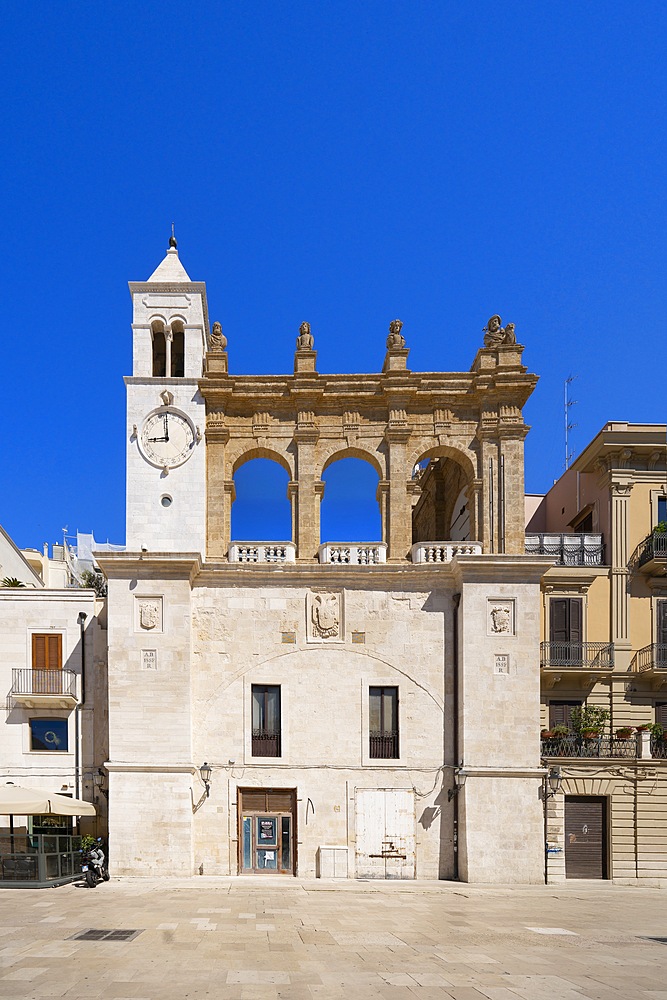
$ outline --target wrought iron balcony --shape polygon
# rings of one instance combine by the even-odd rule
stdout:
[[[540,647],[540,665],[544,668],[556,668],[574,670],[613,671],[614,665],[614,643],[590,642],[541,642]]]
[[[399,736],[398,732],[381,732],[371,731],[369,734],[369,755],[371,759],[399,759]]]
[[[235,542],[230,543],[228,558],[229,562],[250,564],[261,563],[277,564],[294,563],[295,559],[296,545],[291,542]]]
[[[667,645],[660,643],[653,643],[644,647],[638,651],[633,659],[635,670],[639,672],[658,671],[667,671]]]
[[[568,736],[541,738],[541,756],[547,758],[635,758],[639,756],[636,737],[632,736],[626,740],[608,736],[585,738],[573,734]]]
[[[318,555],[320,564],[347,565],[374,565],[386,563],[386,543],[377,542],[371,543],[357,543],[348,542],[344,543],[325,543],[319,546]]]
[[[604,547],[602,534],[595,534],[565,533],[561,534],[547,533],[530,533],[525,536],[525,548],[526,554],[551,555],[559,565],[578,566],[604,565]]]
[[[58,669],[39,670],[27,668],[13,668],[12,673],[12,685],[10,696],[14,703],[30,708],[35,707],[72,707],[77,704],[78,699],[76,691],[76,676],[73,671]]]
[[[281,736],[280,732],[274,732],[263,730],[252,730],[252,755],[256,757],[281,757]]]
[[[440,542],[421,542],[413,544],[411,548],[411,559],[413,563],[450,563],[455,556],[474,555],[482,555],[482,546],[481,542],[461,541],[444,541]]]
[[[630,565],[633,570],[639,570],[649,574],[658,570],[663,571],[667,562],[667,533],[654,531],[637,546],[630,561]]]

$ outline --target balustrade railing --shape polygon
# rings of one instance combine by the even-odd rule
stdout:
[[[229,562],[238,563],[271,563],[275,564],[294,563],[296,559],[296,545],[291,542],[231,542],[228,557]]]
[[[639,672],[643,672],[649,670],[667,670],[667,644],[657,643],[652,643],[637,651],[633,659],[635,669]]]
[[[573,735],[567,736],[541,738],[541,756],[546,757],[596,758],[635,758],[639,756],[637,746],[637,739],[633,736],[627,739],[620,739],[615,737],[603,736],[588,738]]]
[[[76,698],[76,676],[73,671],[61,669],[40,670],[28,668],[13,668],[12,673],[12,683],[11,696],[22,696],[49,695]]]
[[[614,643],[590,642],[541,642],[540,647],[540,661],[542,667],[552,667],[584,669],[605,669],[612,670],[614,666]]]
[[[376,565],[386,563],[386,543],[349,543],[325,543],[318,548],[318,556],[320,564],[347,565]]]
[[[377,732],[371,731],[369,734],[369,755],[371,759],[399,759],[399,736],[398,732]]]
[[[441,542],[421,542],[413,544],[411,548],[411,559],[413,563],[449,563],[455,556],[482,555],[482,546],[481,542],[459,541],[443,541]]]
[[[526,554],[536,554],[552,556],[559,565],[604,565],[604,547],[602,534],[559,533],[528,533],[525,538],[525,548]]]

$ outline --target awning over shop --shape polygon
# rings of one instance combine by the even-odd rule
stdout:
[[[48,793],[35,789],[27,789],[13,783],[0,784],[0,815],[45,815],[50,814],[66,816],[96,816],[96,811],[93,804],[82,800],[54,793]]]

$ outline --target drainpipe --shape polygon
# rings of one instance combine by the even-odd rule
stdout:
[[[453,713],[454,717],[453,726],[454,760],[458,763],[461,758],[459,752],[459,639],[458,635],[459,619],[459,607],[461,599],[461,593],[455,593],[452,598],[454,607],[453,614],[453,640],[452,644],[454,673],[453,682]],[[454,879],[459,880],[459,799],[458,794],[453,798],[454,812],[453,822],[454,836]]]
[[[88,615],[82,611],[78,615],[77,619],[80,629],[81,669],[81,698],[75,710],[75,798],[81,798],[82,786],[82,725],[81,712],[85,699],[85,669],[86,665],[85,658],[85,623]]]

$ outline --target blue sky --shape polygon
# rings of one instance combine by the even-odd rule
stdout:
[[[59,540],[63,525],[123,542],[125,433],[123,376],[131,371],[129,280],[145,280],[163,256],[174,220],[182,259],[193,280],[206,280],[211,316],[224,323],[232,372],[290,372],[298,324],[311,321],[321,371],[376,371],[381,367],[388,322],[402,318],[413,370],[468,370],[492,312],[515,323],[526,365],[542,377],[524,415],[533,428],[526,442],[526,486],[541,492],[563,471],[563,379],[575,373],[572,448],[579,451],[608,419],[660,422],[667,420],[661,377],[665,331],[666,83],[667,9],[663,3],[375,2],[284,2],[57,4],[5,0],[2,11],[3,82],[0,113],[3,262],[3,452],[0,521],[21,547]]]

